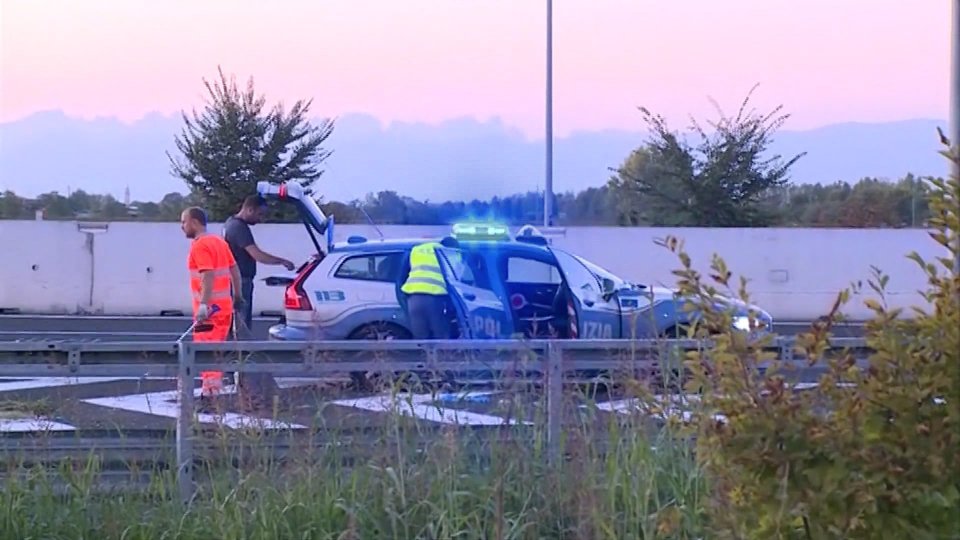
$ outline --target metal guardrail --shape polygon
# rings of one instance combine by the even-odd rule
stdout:
[[[563,356],[564,370],[617,369],[627,366],[644,367],[663,361],[665,353],[672,350],[710,350],[710,340],[451,340],[415,341],[411,340],[371,341],[356,340],[301,342],[267,341],[213,342],[84,342],[56,341],[0,342],[0,377],[123,376],[175,377],[180,373],[180,360],[185,352],[197,370],[259,372],[282,376],[320,376],[351,371],[390,370],[400,371],[449,370],[533,369],[543,371],[543,360],[552,349]],[[777,353],[779,361],[807,361],[795,352],[795,337],[780,337],[764,350]],[[863,338],[832,338],[829,350],[848,349],[861,356],[869,350]]]
[[[131,377],[176,377],[179,409],[176,426],[176,455],[178,484],[183,501],[190,501],[194,492],[194,389],[199,371],[219,371],[249,373],[268,373],[281,376],[321,376],[347,372],[507,372],[545,375],[547,405],[545,418],[549,454],[555,460],[559,454],[562,389],[565,375],[570,372],[677,368],[676,352],[694,350],[709,351],[710,340],[518,340],[370,341],[352,340],[314,342],[248,341],[214,343],[182,342],[97,343],[69,342],[0,342],[0,377],[108,376]],[[780,338],[766,348],[782,362],[808,367],[808,359],[795,350],[795,338]],[[852,352],[859,363],[866,359],[870,351],[863,338],[832,338],[830,351],[845,350]]]

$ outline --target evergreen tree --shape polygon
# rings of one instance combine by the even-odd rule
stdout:
[[[265,97],[256,93],[252,77],[242,92],[232,76],[228,79],[218,67],[219,80],[215,85],[203,79],[209,98],[202,114],[182,115],[185,126],[175,140],[182,159],[175,159],[168,153],[173,175],[185,181],[192,193],[205,207],[213,220],[222,220],[237,211],[243,198],[256,192],[256,182],[265,180],[277,183],[294,180],[309,188],[322,173],[320,165],[331,153],[321,146],[333,131],[333,121],[326,119],[313,126],[307,118],[312,101],[298,100],[288,112],[278,104],[267,110]]]

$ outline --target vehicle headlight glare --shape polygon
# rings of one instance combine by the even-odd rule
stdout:
[[[751,328],[750,325],[750,321],[749,317],[745,316],[741,316],[733,318],[733,326],[740,331],[749,332]]]

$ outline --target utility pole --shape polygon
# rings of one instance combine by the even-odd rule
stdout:
[[[950,120],[949,133],[951,149],[955,150],[960,148],[960,0],[951,0],[951,52],[950,99]],[[958,235],[954,265],[954,275],[960,275],[960,235]],[[952,162],[951,171],[955,178],[960,178],[960,167],[956,162]]]
[[[547,0],[546,13],[546,24],[547,28],[546,39],[546,96],[545,145],[546,150],[544,206],[544,227],[551,227],[553,215],[553,143],[552,110],[552,0]]]

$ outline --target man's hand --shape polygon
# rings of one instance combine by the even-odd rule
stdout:
[[[289,261],[290,260],[282,259],[281,264],[289,271],[290,271],[294,270],[295,266],[293,262]]]
[[[210,314],[208,304],[202,303],[198,305],[196,316],[196,321],[199,322],[206,320]]]

